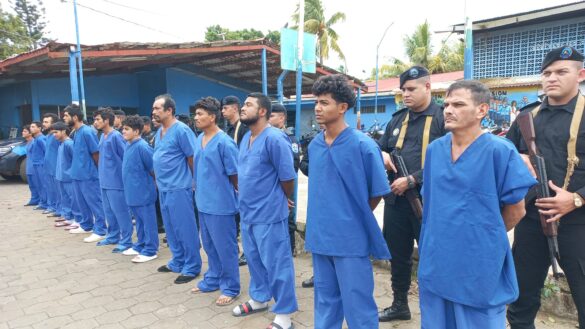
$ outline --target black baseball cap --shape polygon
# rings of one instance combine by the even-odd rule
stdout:
[[[239,107],[240,105],[240,101],[238,97],[234,96],[227,96],[222,99],[221,106],[228,105],[237,104]]]
[[[421,66],[414,66],[400,74],[400,88],[402,88],[405,82],[411,80],[415,80],[425,76],[429,76],[430,75],[429,71],[425,68]]]
[[[573,47],[567,46],[554,49],[547,53],[542,63],[541,72],[554,62],[561,60],[577,61],[582,63],[584,60],[584,56],[578,50]]]

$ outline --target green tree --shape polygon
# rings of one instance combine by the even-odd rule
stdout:
[[[339,12],[334,13],[330,18],[326,19],[325,15],[325,11],[323,6],[321,0],[305,0],[304,25],[304,31],[308,33],[312,33],[317,35],[318,42],[317,45],[317,55],[319,59],[319,63],[322,64],[324,59],[328,59],[330,50],[336,53],[340,59],[345,60],[345,57],[339,45],[339,35],[333,28],[334,25],[340,22],[344,22],[346,18],[345,13]],[[299,5],[292,16],[292,20],[296,25],[292,29],[297,29],[300,21],[299,12]]]
[[[0,8],[0,60],[2,60],[13,55],[27,51],[30,43],[26,29],[21,20],[17,17],[4,11]]]
[[[205,35],[205,41],[209,42],[225,40],[253,40],[265,38],[276,44],[280,44],[280,31],[271,31],[265,36],[263,32],[252,28],[232,31],[219,25],[213,25],[207,27]]]
[[[395,77],[413,65],[420,65],[425,67],[432,73],[442,73],[463,70],[464,58],[464,43],[460,42],[452,43],[448,43],[444,40],[441,47],[437,53],[433,56],[432,35],[427,21],[418,26],[412,35],[404,36],[403,43],[405,51],[409,61],[405,62],[393,57],[390,63],[382,65],[379,70],[379,78]],[[372,69],[371,79],[375,79],[375,69]]]
[[[49,41],[45,36],[45,29],[46,25],[45,18],[45,10],[41,0],[15,0],[13,4],[13,8],[17,15],[23,23],[26,29],[27,35],[29,38],[29,51],[45,45]]]

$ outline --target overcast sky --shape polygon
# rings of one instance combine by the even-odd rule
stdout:
[[[231,30],[253,28],[265,32],[279,29],[289,22],[298,0],[207,0],[78,0],[78,10],[81,44],[94,44],[128,41],[133,42],[176,42],[203,41],[206,26],[218,24]],[[335,27],[340,37],[339,41],[347,60],[348,73],[360,78],[366,78],[375,66],[376,47],[386,27],[394,21],[379,49],[380,66],[392,57],[405,58],[402,43],[404,35],[412,33],[417,25],[428,19],[432,31],[449,30],[451,25],[464,22],[465,8],[472,19],[479,20],[575,2],[559,0],[537,0],[525,1],[493,0],[489,1],[467,0],[467,7],[464,0],[443,1],[423,0],[406,1],[374,0],[349,1],[344,0],[322,0],[327,18],[337,11],[345,12],[347,20]],[[44,0],[48,22],[47,29],[51,38],[61,42],[75,42],[75,31],[72,0]],[[333,53],[324,64],[337,68],[341,63]],[[448,33],[433,35],[435,48],[439,47],[441,40],[447,37]],[[140,26],[81,7],[81,5],[136,23]],[[3,9],[8,10],[10,6],[7,0],[0,0]],[[458,36],[453,35],[449,40],[457,40]]]

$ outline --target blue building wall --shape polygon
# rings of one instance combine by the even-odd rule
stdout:
[[[165,69],[156,69],[158,70],[140,72],[136,73],[137,77],[138,88],[139,114],[141,115],[150,116],[154,99],[157,96],[167,92],[166,75]]]
[[[29,104],[31,104],[30,89],[30,83],[26,82],[15,84],[0,88],[0,134],[3,138],[7,138],[11,127],[20,127],[20,115],[19,106]]]
[[[239,90],[214,82],[199,77],[192,73],[174,68],[166,69],[166,78],[167,92],[171,94],[175,100],[177,108],[177,114],[189,114],[189,107],[202,97],[211,96],[215,97],[220,100],[225,96],[232,95],[238,96],[243,103],[248,91]]]
[[[383,125],[389,121],[392,115],[396,110],[396,105],[394,95],[390,96],[378,96],[378,106],[383,105],[385,108],[385,112],[376,114],[372,113],[361,113],[361,122],[366,130],[374,125],[377,120],[378,125]],[[303,100],[301,104],[301,136],[311,131],[313,128],[318,129],[318,126],[315,120],[314,109],[315,100]],[[345,116],[345,120],[350,126],[355,128],[357,125],[357,115],[353,108],[346,112]],[[374,96],[367,95],[365,96],[362,95],[361,100],[361,107],[370,106],[374,107]],[[285,101],[284,104],[289,112],[294,112],[296,107],[295,101]]]

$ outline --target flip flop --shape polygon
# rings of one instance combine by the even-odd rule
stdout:
[[[284,329],[283,327],[274,322],[270,323],[266,329]],[[294,329],[294,323],[291,323],[291,326],[287,329]]]
[[[191,291],[192,295],[193,294],[209,293],[214,292],[220,290],[218,289],[207,291],[201,290],[200,288],[196,287],[194,288],[192,288]]]
[[[238,294],[234,296],[229,296],[221,295],[219,296],[215,303],[217,307],[218,306],[227,306],[232,304],[240,295],[241,294]],[[229,300],[227,302],[221,303],[219,301],[222,297],[225,298],[229,298]]]
[[[70,225],[68,224],[64,221],[59,221],[61,222],[57,222],[53,225],[56,227],[62,227]]]
[[[262,312],[268,310],[268,306],[262,307],[258,309],[253,309],[249,302],[246,302],[238,306],[241,314],[237,314],[233,312],[232,311],[232,315],[236,317],[242,317],[250,315],[255,313]]]

